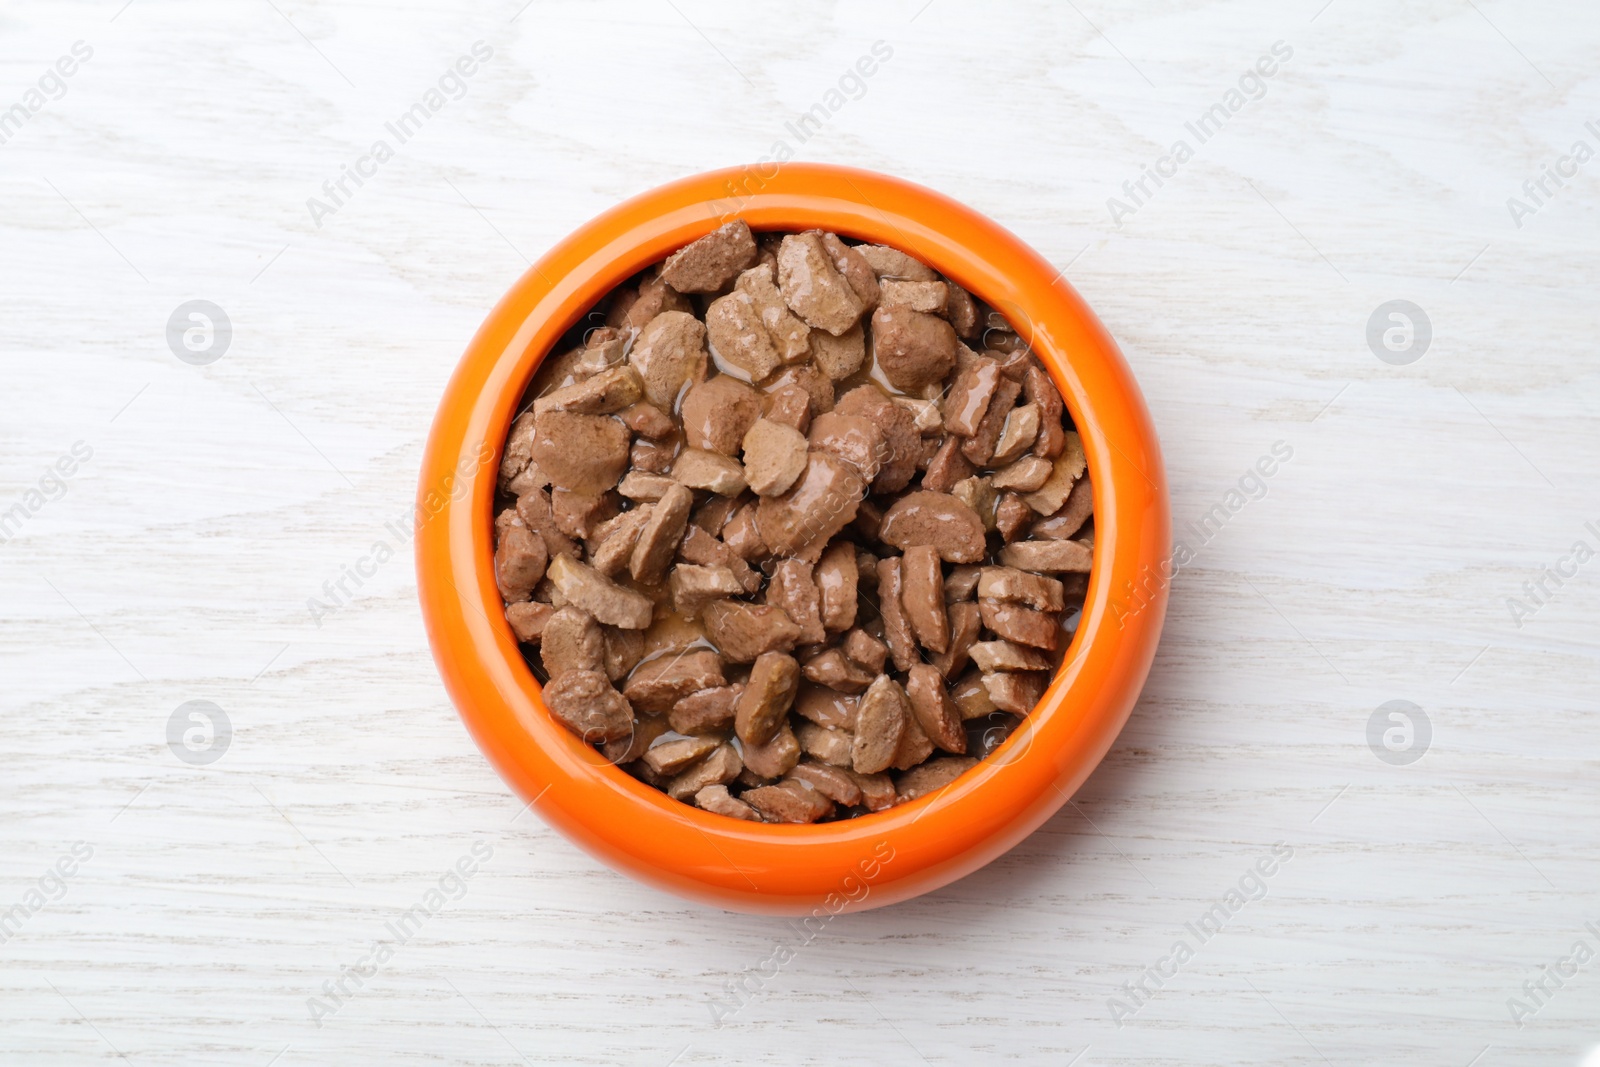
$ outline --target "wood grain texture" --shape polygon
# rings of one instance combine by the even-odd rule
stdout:
[[[1600,161],[1583,167],[1517,227],[1505,203],[1600,121],[1592,5],[1477,0],[1111,3],[730,5],[703,0],[454,4],[31,2],[0,10],[0,110],[11,107],[80,39],[94,55],[0,147],[0,351],[8,400],[0,424],[0,515],[80,440],[93,455],[0,543],[0,919],[40,886],[49,899],[0,945],[0,1058],[13,1063],[264,1064],[628,1063],[1575,1064],[1600,1037],[1600,961],[1578,970],[1519,1029],[1506,1002],[1600,928],[1596,804],[1599,562],[1587,562],[1520,626],[1505,603],[1600,526],[1594,325]],[[836,919],[806,943],[783,922],[690,908],[597,866],[524,811],[479,756],[443,694],[426,648],[402,526],[440,387],[485,311],[533,256],[614,201],[674,177],[767,156],[781,138],[802,158],[874,167],[928,184],[990,214],[1061,266],[1119,340],[1147,395],[1165,446],[1180,540],[1279,441],[1294,455],[1202,545],[1176,579],[1163,644],[1143,699],[1116,747],[1074,802],[1001,861],[947,889],[891,909]],[[306,206],[481,39],[494,56],[319,227]],[[307,1008],[477,844],[491,857],[326,1019]],[[172,310],[194,298],[223,306],[234,328],[227,353],[205,367],[175,359],[164,334]],[[167,748],[168,718],[187,700],[215,701],[234,726],[222,758],[193,767]],[[1400,298],[1426,310],[1433,342],[1416,363],[1382,363],[1365,340],[1373,309]],[[1368,718],[1394,698],[1425,709],[1433,740],[1420,762],[1390,766],[1368,748]],[[880,39],[894,55],[804,144],[785,130]],[[1185,130],[1281,40],[1293,56],[1203,145]],[[1213,938],[1187,930],[1279,841],[1294,852]],[[1117,226],[1106,201],[1187,136],[1193,157]],[[381,542],[394,553],[338,612],[314,621],[305,603]],[[1119,1026],[1111,1006],[1182,938],[1195,953]],[[728,982],[760,971],[781,941],[796,950],[735,1013],[713,1022]],[[59,891],[48,870],[78,840],[94,850]]]

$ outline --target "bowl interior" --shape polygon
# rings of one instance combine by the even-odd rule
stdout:
[[[541,366],[561,345],[561,341],[590,316],[593,305],[643,270],[660,261],[657,257],[631,270],[622,270],[622,265],[633,261],[619,258],[614,270],[596,275],[595,282],[601,292],[588,307],[578,309],[557,333],[557,341],[527,364],[525,376],[514,393],[522,398]],[[990,308],[1005,316],[1007,324],[1033,348],[1034,340],[1032,322],[1026,311],[1006,294],[994,295],[965,286],[957,272],[938,262],[928,262],[930,267],[960,284]],[[594,755],[590,761],[598,774],[605,774],[629,793],[658,797],[660,793],[593,751],[592,747],[564,730],[563,737]],[[1022,735],[1031,728],[1032,714],[985,759],[1004,759],[1007,748],[1031,744],[1031,738]],[[1052,683],[1065,670],[1077,651],[1082,627],[1074,621],[1071,638],[1052,677]],[[509,408],[499,438],[503,441],[514,418],[531,407],[531,401],[513,403]],[[885,243],[879,236],[840,228],[833,231],[848,238]],[[515,659],[528,673],[528,681],[534,688],[540,684],[519,648]],[[479,518],[493,534],[494,501],[492,494],[486,513]],[[1078,416],[1074,400],[1063,396],[1069,418],[1076,427]],[[756,232],[791,232],[784,226],[751,227]],[[854,817],[859,820],[879,818],[888,812],[871,812]],[[484,568],[492,567],[492,551],[483,560]],[[1089,572],[1091,590],[1098,569]],[[760,824],[765,828],[780,829],[782,824]],[[1049,708],[1035,709],[1036,713],[1049,714]],[[1091,490],[1099,491],[1091,478]]]

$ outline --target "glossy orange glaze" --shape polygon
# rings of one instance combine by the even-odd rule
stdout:
[[[705,173],[652,190],[612,208],[558,244],[517,281],[480,327],[447,386],[429,437],[419,481],[416,556],[422,613],[441,676],[464,721],[499,773],[548,822],[599,859],[645,882],[694,900],[736,910],[796,915],[866,909],[905,900],[967,875],[1014,846],[1066,802],[1108,750],[1135,703],[1155,652],[1166,605],[1171,530],[1164,469],[1155,433],[1136,383],[1110,336],[1058,271],[1005,228],[936,192],[887,176],[848,168],[791,162],[768,178],[748,168]],[[941,792],[883,812],[819,825],[754,825],[700,811],[630,777],[551,719],[504,617],[492,573],[492,508],[500,449],[523,392],[542,356],[597,300],[628,277],[736,216],[758,229],[823,229],[900,248],[935,267],[1003,313],[1032,344],[1065,398],[1084,445],[1095,498],[1094,564],[1082,620],[1060,670],[1033,715],[989,758]]]

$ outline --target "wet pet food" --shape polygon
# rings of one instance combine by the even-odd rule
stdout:
[[[501,452],[493,566],[507,621],[540,680],[549,714],[628,773],[683,802],[742,821],[808,823],[878,812],[946,786],[998,746],[1037,704],[1076,627],[1093,555],[1092,500],[1083,450],[1055,384],[1014,327],[957,284],[904,252],[820,232],[756,233],[737,220],[690,244],[612,292],[541,364]]]

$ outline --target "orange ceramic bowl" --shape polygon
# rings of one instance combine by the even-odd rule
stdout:
[[[1136,701],[1158,644],[1170,574],[1170,522],[1164,470],[1156,435],[1136,383],[1112,339],[1056,269],[1003,227],[936,192],[889,176],[843,167],[795,163],[706,173],[656,188],[609,210],[560,242],[519,279],[479,329],[445,390],[427,443],[418,490],[416,556],[422,612],[439,671],[460,715],[499,773],[546,821],[602,861],[646,883],[706,904],[748,912],[828,915],[903,901],[956,880],[1008,851],[1063,805],[1107,752]],[[906,250],[972,291],[1027,333],[1063,395],[1085,448],[1095,503],[1094,563],[1081,622],[1054,682],[1026,722],[991,757],[938,793],[879,813],[818,825],[753,824],[715,815],[671,799],[610,764],[551,718],[503,615],[492,571],[492,510],[500,451],[519,402],[541,358],[599,299],[628,277],[736,216],[758,230],[825,230]]]

